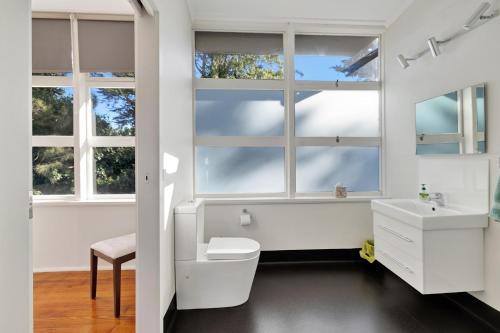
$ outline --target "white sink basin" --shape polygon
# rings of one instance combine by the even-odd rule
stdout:
[[[417,228],[425,230],[448,229],[486,228],[488,224],[488,213],[473,210],[463,207],[458,207],[452,206],[440,207],[434,204],[412,199],[384,199],[382,200],[373,200],[371,206],[374,211],[405,223]]]

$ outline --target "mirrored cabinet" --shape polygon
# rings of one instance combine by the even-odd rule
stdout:
[[[423,101],[416,104],[416,155],[437,154],[477,154],[486,152],[486,114],[485,107],[486,103],[485,84],[483,83],[452,92]]]

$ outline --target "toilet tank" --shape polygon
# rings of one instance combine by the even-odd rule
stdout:
[[[175,208],[174,222],[175,224],[175,260],[196,260],[198,243],[204,243],[204,216],[205,204],[203,200],[197,199],[198,200],[183,202]]]

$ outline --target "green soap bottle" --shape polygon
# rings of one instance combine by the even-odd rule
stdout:
[[[419,199],[424,201],[428,201],[430,196],[429,195],[426,185],[427,184],[421,184],[421,189],[419,193]]]

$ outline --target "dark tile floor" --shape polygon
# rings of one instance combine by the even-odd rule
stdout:
[[[461,332],[481,333],[490,331],[443,297],[434,295],[423,296],[393,274],[381,266],[354,262],[338,262],[340,263],[261,264],[258,268],[249,301],[243,305],[234,308],[178,311],[173,332],[179,333],[213,333],[310,333],[337,332],[341,333],[444,332],[456,333]]]

